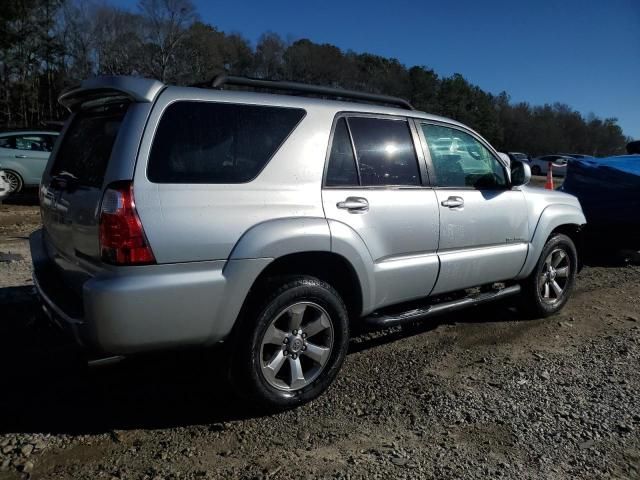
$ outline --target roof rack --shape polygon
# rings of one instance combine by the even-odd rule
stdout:
[[[267,80],[236,76],[232,76],[225,74],[219,74],[210,81],[194,84],[190,86],[205,88],[221,88],[225,85],[229,85],[256,88],[262,88],[272,90],[281,90],[319,95],[329,97],[360,100],[397,106],[410,110],[416,110],[408,101],[398,97],[354,91],[350,90],[313,85],[296,82]]]

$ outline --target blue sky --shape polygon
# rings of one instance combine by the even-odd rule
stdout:
[[[319,43],[331,43],[343,49],[395,57],[407,66],[425,65],[444,77],[459,72],[471,82],[494,94],[504,90],[511,95],[512,101],[527,101],[533,104],[564,102],[584,114],[592,112],[601,117],[617,117],[626,135],[640,139],[640,0],[554,0],[522,1],[515,0],[385,1],[326,0],[322,2],[279,0],[263,2],[195,0],[202,20],[226,32],[239,32],[254,44],[264,31],[273,31],[290,40],[306,38]],[[115,4],[135,9],[136,0],[113,0]]]

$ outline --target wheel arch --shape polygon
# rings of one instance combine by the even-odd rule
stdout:
[[[581,209],[577,206],[565,204],[550,205],[544,209],[540,216],[529,245],[529,250],[524,264],[516,279],[526,278],[533,270],[546,243],[551,236],[556,233],[562,233],[570,237],[575,242],[580,260],[581,236],[581,231],[586,223],[586,219]]]
[[[364,245],[351,245],[346,250],[343,238],[334,238],[327,219],[320,217],[294,217],[271,220],[254,226],[243,234],[231,252],[229,260],[268,258],[271,262],[264,267],[251,283],[246,298],[256,294],[267,278],[282,275],[294,274],[315,276],[332,285],[340,294],[348,308],[351,320],[362,316],[370,307],[373,286],[371,276],[370,257]],[[359,238],[350,240],[362,242]],[[243,310],[247,302],[245,298]]]
[[[362,285],[354,268],[345,257],[330,251],[307,251],[293,253],[279,257],[263,269],[254,282],[247,298],[253,293],[259,292],[267,283],[270,278],[292,275],[310,275],[328,283],[339,293],[345,303],[351,319],[360,317],[362,310]]]

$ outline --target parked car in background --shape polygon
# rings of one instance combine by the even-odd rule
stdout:
[[[507,152],[507,154],[511,160],[515,160],[523,162],[530,162],[531,158],[527,154],[519,152]]]
[[[563,177],[565,175],[567,163],[572,157],[564,155],[546,155],[538,157],[532,159],[530,163],[531,172],[535,175],[546,175],[547,173],[549,163],[552,163],[552,174]]]
[[[640,195],[640,151],[636,154],[621,155],[599,158],[592,158],[575,159],[568,164],[566,177],[559,190],[576,196],[579,200],[588,222],[587,228],[585,229],[587,244],[596,251],[606,245],[608,249],[618,247],[631,249],[637,252],[640,247]]]
[[[560,155],[569,157],[577,159],[582,159],[595,158],[591,155],[581,154],[571,154],[564,153],[560,154]]]
[[[0,160],[12,193],[19,192],[26,187],[38,186],[41,179],[49,157],[59,133],[54,131],[40,130],[24,130],[0,133]]]
[[[0,203],[9,195],[10,191],[10,185],[6,177],[6,175],[4,171],[0,168]]]

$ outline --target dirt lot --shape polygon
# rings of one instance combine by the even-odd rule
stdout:
[[[409,327],[393,329],[355,337],[343,370],[330,392],[303,408],[269,417],[256,417],[231,396],[218,368],[219,353],[179,353],[141,359],[114,367],[87,370],[63,337],[43,322],[31,286],[27,235],[39,225],[37,209],[27,197],[21,204],[0,206],[0,478],[68,479],[327,478],[549,478],[640,478],[640,266],[592,261],[580,274],[574,296],[561,314],[546,320],[522,320],[508,303],[475,309]]]

